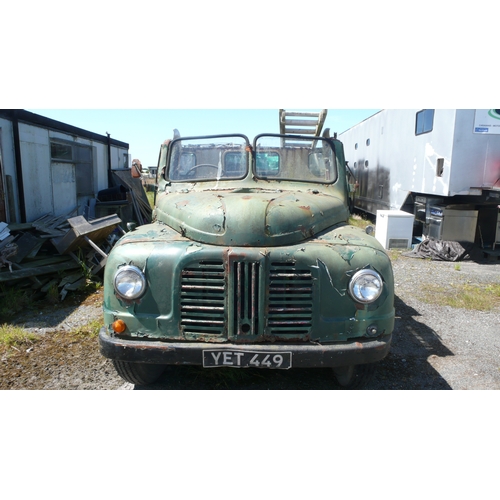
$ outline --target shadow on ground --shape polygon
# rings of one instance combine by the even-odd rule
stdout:
[[[449,385],[427,361],[429,356],[435,355],[440,357],[454,355],[442,343],[435,331],[419,321],[419,313],[396,296],[395,302],[396,318],[392,347],[388,356],[379,363],[374,377],[364,390],[439,390],[452,389]],[[136,390],[307,390],[340,390],[331,370],[327,368],[275,370],[221,368],[217,369],[207,369],[191,366],[168,366],[160,381],[148,387],[135,386]]]

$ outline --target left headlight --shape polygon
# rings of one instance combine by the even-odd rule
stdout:
[[[144,294],[146,287],[146,280],[142,271],[135,266],[127,265],[118,269],[114,277],[114,287],[118,295],[127,300],[136,300]]]
[[[354,274],[350,282],[349,287],[350,295],[358,302],[365,304],[373,302],[379,298],[383,289],[383,281],[380,275],[375,271],[368,269],[362,269]]]

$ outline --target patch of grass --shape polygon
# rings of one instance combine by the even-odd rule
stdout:
[[[428,303],[471,310],[490,311],[496,308],[500,307],[500,285],[494,284],[485,285],[469,284],[450,284],[449,286],[431,285],[426,286],[423,291],[424,295],[423,300]]]
[[[71,335],[78,337],[89,337],[94,338],[98,337],[99,331],[103,323],[99,320],[94,320],[89,323],[83,326],[77,328],[71,331]]]
[[[6,324],[2,324],[0,327],[0,347],[4,346],[8,347],[26,345],[30,345],[39,339],[36,335],[29,332],[21,327],[14,326]]]
[[[391,261],[392,262],[393,262],[399,259],[401,256],[403,252],[403,250],[393,249],[388,249],[386,251]]]
[[[152,209],[153,207],[154,209],[154,199],[155,193],[151,191],[147,191],[146,193],[149,203]]]
[[[369,225],[373,225],[373,223],[368,219],[359,215],[355,214],[354,214],[349,217],[349,221],[348,221],[350,225],[360,228],[364,230]]]

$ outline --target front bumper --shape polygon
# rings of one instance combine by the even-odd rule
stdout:
[[[203,350],[229,350],[233,352],[249,350],[256,352],[292,352],[292,367],[306,368],[311,367],[336,367],[371,363],[379,361],[388,354],[392,338],[392,334],[375,339],[358,339],[342,343],[322,345],[318,344],[295,344],[281,343],[259,344],[246,344],[183,342],[172,343],[156,341],[132,340],[120,339],[109,335],[104,326],[99,332],[99,341],[101,354],[108,358],[122,361],[154,364],[177,365],[203,365]]]

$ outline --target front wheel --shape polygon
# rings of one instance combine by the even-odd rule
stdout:
[[[348,390],[361,389],[365,387],[372,379],[376,369],[376,363],[371,363],[369,364],[355,365],[333,368],[334,373],[338,383],[342,388]]]
[[[132,384],[142,386],[151,384],[157,381],[164,371],[165,367],[164,365],[156,365],[152,364],[128,362],[116,360],[111,360],[119,376],[126,381]]]

